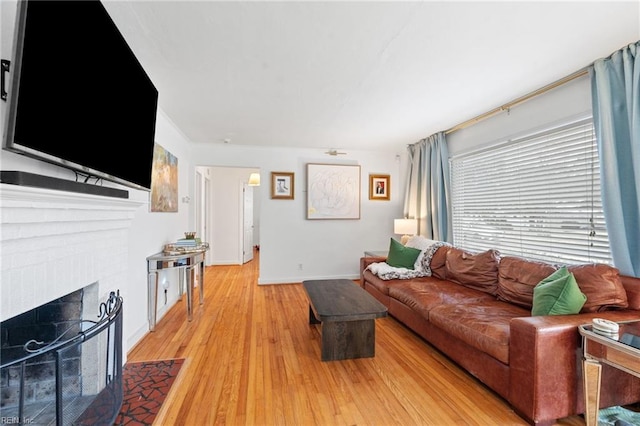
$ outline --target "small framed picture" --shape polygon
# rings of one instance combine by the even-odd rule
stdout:
[[[271,199],[294,199],[294,172],[271,172]]]
[[[390,200],[390,175],[379,175],[369,174],[369,200]]]

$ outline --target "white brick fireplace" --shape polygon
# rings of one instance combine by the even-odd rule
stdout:
[[[93,283],[99,283],[98,297],[102,300],[106,299],[110,291],[115,291],[126,285],[128,278],[129,229],[136,210],[142,203],[136,201],[4,184],[0,184],[0,322],[8,319]]]

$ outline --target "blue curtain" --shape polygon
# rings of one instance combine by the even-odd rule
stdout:
[[[450,206],[451,202],[450,189],[449,157],[445,134],[440,132],[408,147],[409,163],[406,188],[404,211],[405,217],[418,219],[418,234],[430,239],[451,242],[452,238],[452,230]]]
[[[610,57],[595,61],[591,70],[593,113],[601,165],[601,177],[603,206],[614,264],[625,275],[640,276],[640,41],[613,53]]]

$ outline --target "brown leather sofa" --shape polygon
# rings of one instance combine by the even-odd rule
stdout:
[[[380,257],[364,257],[360,259],[361,286],[388,308],[388,313],[442,352],[510,403],[514,410],[531,424],[550,425],[558,419],[584,412],[582,384],[582,342],[577,327],[597,317],[618,321],[640,319],[640,279],[619,275],[617,269],[604,265],[582,265],[569,267],[587,300],[578,315],[531,316],[533,287],[558,268],[549,264],[512,257],[502,257],[495,251],[472,253],[450,246],[443,246],[436,251],[431,261],[432,277],[382,280],[366,268],[372,263],[386,261]],[[601,392],[601,408],[640,402],[640,379],[605,365],[603,369]]]

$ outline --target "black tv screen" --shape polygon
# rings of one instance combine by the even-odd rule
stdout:
[[[77,171],[139,189],[150,190],[158,94],[154,85],[138,61],[101,2],[86,1],[20,1],[18,8],[13,60],[11,66],[11,81],[4,149],[63,166]]]

